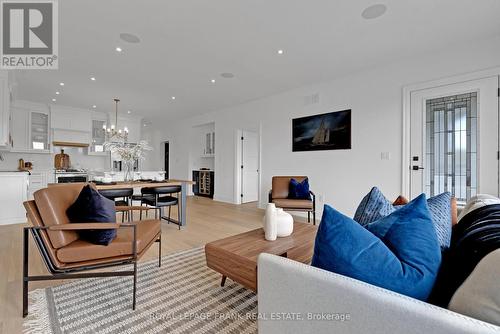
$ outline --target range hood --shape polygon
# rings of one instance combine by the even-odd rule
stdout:
[[[53,146],[79,147],[89,147],[91,141],[89,132],[76,131],[72,130],[68,130],[54,129],[53,132]]]
[[[58,147],[56,146],[69,147],[89,147],[89,144],[87,143],[69,142],[57,141],[53,141],[53,146]]]

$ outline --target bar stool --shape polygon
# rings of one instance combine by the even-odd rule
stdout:
[[[120,188],[118,189],[104,189],[98,190],[100,194],[109,199],[114,201],[116,206],[130,206],[130,199],[133,194],[133,188]],[[125,219],[125,215],[127,215],[127,219],[130,220],[130,212],[122,211],[122,223]]]
[[[179,198],[179,194],[181,191],[181,186],[164,186],[160,187],[146,187],[141,189],[142,198],[141,205],[144,204],[152,206],[161,208],[168,207],[168,217],[164,217],[160,211],[160,219],[165,219],[168,223],[172,222],[178,224],[180,231],[180,215]],[[177,204],[178,212],[178,218],[177,222],[171,219],[171,207]],[[172,196],[175,194],[177,196]]]

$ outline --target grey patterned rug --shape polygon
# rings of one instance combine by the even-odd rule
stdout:
[[[135,311],[131,310],[132,296],[132,277],[124,277],[85,279],[54,287],[32,291],[29,295],[29,315],[24,322],[24,333],[208,333],[256,333],[257,298],[253,292],[230,280],[227,281],[225,287],[220,288],[220,275],[207,267],[203,248],[197,248],[162,257],[162,267],[158,268],[156,260],[138,264],[137,306]]]

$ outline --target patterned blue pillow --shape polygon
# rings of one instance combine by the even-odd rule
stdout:
[[[427,204],[430,212],[442,251],[450,246],[452,225],[451,208],[451,195],[448,191],[439,195],[432,197],[427,200]],[[393,212],[405,206],[393,206],[391,202],[387,200],[377,187],[373,187],[369,193],[363,198],[356,211],[353,219],[365,227],[369,224],[389,215]]]
[[[438,239],[442,249],[446,249],[450,246],[452,229],[451,202],[451,192],[445,192],[443,193],[432,197],[427,200],[428,207],[437,233]]]
[[[377,187],[373,187],[370,191],[362,200],[358,207],[354,216],[354,220],[366,227],[370,223],[378,220],[390,214],[395,211],[395,209],[390,201],[388,201],[382,193]]]

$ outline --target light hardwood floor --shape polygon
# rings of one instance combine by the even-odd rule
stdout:
[[[186,249],[202,246],[211,241],[261,227],[264,211],[257,208],[256,203],[252,203],[241,205],[235,205],[218,202],[199,197],[189,197],[187,205],[188,221],[187,227],[179,231],[177,225],[162,223],[162,255]],[[22,235],[22,224],[0,226],[0,333],[4,334],[18,333],[22,331]],[[47,272],[38,252],[33,243],[30,244],[30,274],[43,274]],[[153,245],[140,261],[146,261],[157,257],[157,245]],[[30,282],[30,290],[60,283],[62,282]],[[173,208],[171,216],[176,217],[177,212]]]

